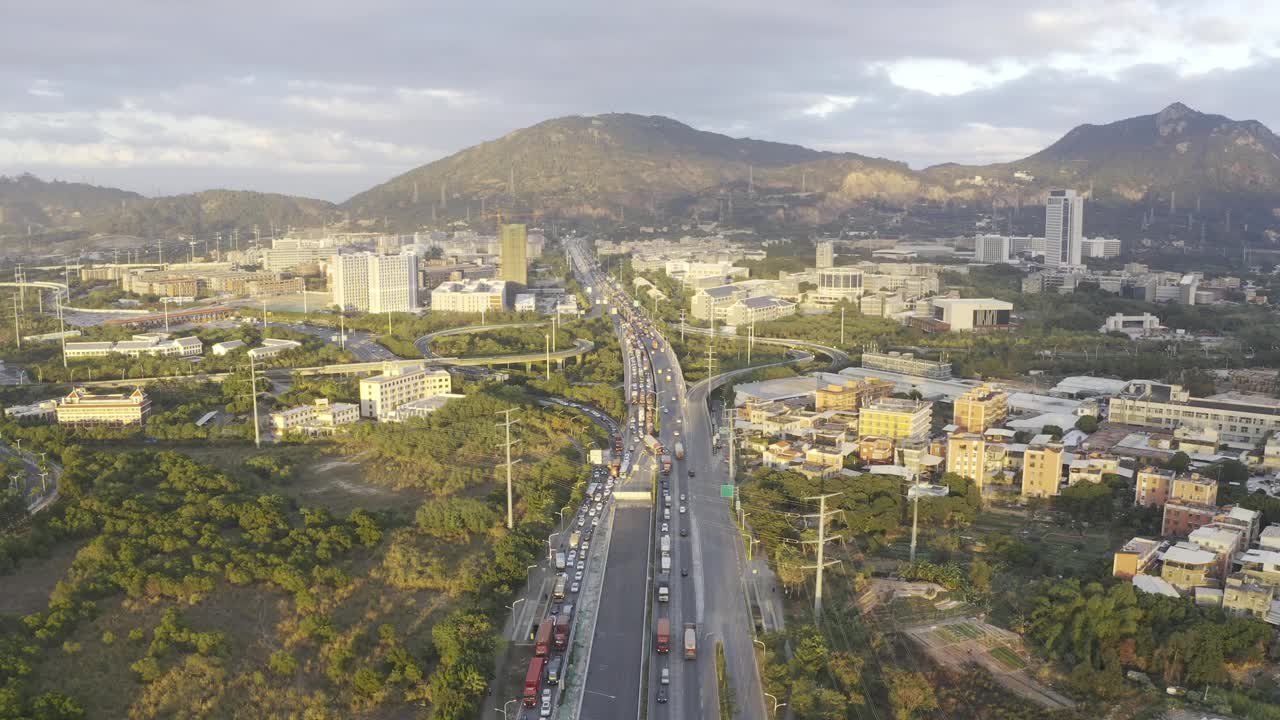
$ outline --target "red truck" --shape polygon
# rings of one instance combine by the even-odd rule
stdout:
[[[530,708],[538,706],[540,701],[542,678],[546,659],[541,657],[534,657],[531,662],[525,680],[523,694],[523,705]]]
[[[558,651],[566,650],[569,631],[570,618],[568,613],[562,612],[557,618],[554,628],[553,637],[554,648]]]
[[[667,618],[659,618],[657,622],[656,637],[656,652],[664,654],[669,652],[670,636],[670,620]]]
[[[670,475],[672,464],[671,456],[664,453],[659,456],[659,460],[661,472],[662,475]]]
[[[537,633],[535,643],[535,656],[540,657],[544,657],[549,653],[551,644],[553,624],[551,618],[546,618],[540,624]]]

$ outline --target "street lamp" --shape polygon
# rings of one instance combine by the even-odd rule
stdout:
[[[547,541],[548,547],[548,560],[551,560],[553,556],[552,539],[560,534],[559,532],[553,532],[549,534]]]
[[[510,605],[504,606],[508,609],[514,612],[515,606],[522,602],[524,602],[527,600],[524,598],[519,598]]]
[[[506,702],[502,708],[494,708],[495,712],[501,712],[505,720],[508,718],[506,707],[512,703],[517,703],[520,701],[518,699],[514,699]]]
[[[776,717],[777,711],[780,707],[785,707],[788,703],[779,703],[777,697],[767,692],[763,693],[766,697],[772,698],[774,705],[773,712]]]

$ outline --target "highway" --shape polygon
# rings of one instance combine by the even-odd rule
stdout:
[[[657,494],[653,535],[671,535],[670,602],[651,602],[647,622],[636,622],[628,609],[609,618],[623,626],[606,637],[598,628],[591,661],[591,677],[644,671],[646,719],[699,720],[720,715],[715,662],[715,643],[723,643],[740,718],[763,719],[766,715],[753,646],[754,628],[744,580],[749,574],[744,549],[733,520],[731,501],[720,497],[720,485],[727,482],[727,469],[720,455],[712,451],[712,428],[706,404],[706,382],[688,389],[671,346],[641,316],[632,316],[631,325],[652,363],[660,428],[657,438],[667,453],[680,441],[685,450],[685,459],[673,458],[671,472]],[[579,242],[570,247],[583,285],[598,288],[605,282],[597,266]],[[659,618],[667,618],[671,624],[670,653],[654,653],[654,626]],[[623,561],[611,555],[607,570],[604,604],[621,579]],[[684,660],[683,629],[688,622],[696,626],[697,660]],[[587,715],[584,708],[583,718],[632,718],[631,704],[618,697],[610,715]],[[647,668],[630,656],[630,640],[642,626]],[[650,554],[655,542],[634,532],[633,554]],[[628,578],[623,592],[638,594],[641,577]],[[614,305],[622,305],[620,288],[610,285]],[[589,688],[605,694],[612,688],[589,682]],[[644,583],[646,599],[654,594],[649,582]],[[661,682],[663,669],[668,671],[669,685]],[[651,565],[644,581],[654,577]],[[614,646],[626,643],[625,653]]]

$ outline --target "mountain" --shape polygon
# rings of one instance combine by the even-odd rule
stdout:
[[[1280,206],[1280,140],[1261,123],[1202,113],[1176,102],[1160,112],[1101,125],[1080,125],[1044,150],[1017,161],[987,165],[944,164],[917,171],[900,162],[849,153],[824,152],[790,144],[740,138],[699,130],[666,117],[623,114],[561,117],[468,148],[405,173],[338,204],[294,196],[223,190],[156,198],[83,184],[43,181],[28,175],[0,179],[0,235],[24,235],[28,229],[153,236],[180,234],[206,235],[238,228],[318,225],[324,222],[407,230],[481,215],[534,219],[547,215],[584,218],[715,217],[731,210],[734,222],[784,221],[815,224],[841,218],[852,208],[871,202],[892,213],[923,200],[935,203],[1036,205],[1047,188],[1068,187],[1088,192],[1092,201],[1117,208],[1119,228],[1137,227],[1126,219],[1134,206],[1163,205],[1176,193],[1180,209],[1203,200],[1207,209],[1232,207],[1240,218],[1271,224],[1272,209]]]
[[[1093,191],[1093,198],[1128,203],[1178,193],[1187,201],[1199,195],[1211,200],[1225,196],[1264,197],[1280,195],[1280,139],[1256,120],[1236,121],[1223,116],[1198,112],[1181,103],[1174,103],[1157,113],[1134,117],[1102,125],[1082,124],[1045,149],[1019,161],[986,166],[945,165],[926,169],[923,173],[954,188],[978,175],[987,180],[993,189],[1067,187]]]
[[[407,224],[427,222],[434,216],[462,217],[468,207],[472,213],[495,210],[518,214],[551,211],[584,216],[616,216],[626,207],[652,212],[674,205],[716,207],[718,197],[731,188],[767,192],[783,189],[839,191],[850,172],[865,171],[881,175],[878,184],[916,186],[921,181],[905,164],[856,155],[822,152],[794,145],[727,136],[699,130],[669,118],[628,114],[558,117],[466,149],[403,174],[346,201],[341,207],[360,217],[390,217]]]
[[[151,238],[187,234],[204,236],[237,228],[243,231],[259,224],[266,232],[272,226],[314,226],[340,218],[334,205],[325,201],[279,194],[229,190],[209,190],[189,194],[152,198],[119,189],[58,181],[44,181],[29,174],[15,177],[0,177],[0,237],[6,233],[24,237],[30,231],[73,243],[91,233]]]

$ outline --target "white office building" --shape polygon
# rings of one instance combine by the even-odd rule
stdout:
[[[815,245],[816,250],[815,267],[819,269],[834,267],[834,242],[831,240],[818,240]]]
[[[818,269],[818,288],[809,296],[812,301],[819,304],[834,304],[843,300],[855,300],[861,297],[864,291],[863,284],[863,270],[852,267],[832,267]]]
[[[1116,238],[1084,238],[1081,244],[1081,256],[1087,258],[1097,258],[1104,259],[1118,257],[1121,253],[1121,241]]]
[[[975,237],[975,244],[974,261],[980,263],[995,264],[1011,262],[1011,237],[999,235],[985,234]]]
[[[442,283],[431,291],[431,310],[438,311],[475,313],[501,311],[506,307],[506,282],[501,280],[476,280],[450,281]]]
[[[417,310],[417,257],[411,254],[381,255],[371,253],[335,254],[330,261],[332,304],[344,309],[376,313],[389,312],[413,312]]]
[[[1046,202],[1045,243],[1045,264],[1050,268],[1081,265],[1081,256],[1083,233],[1084,199],[1073,190],[1050,190]]]
[[[377,420],[386,419],[390,413],[406,403],[452,392],[451,377],[447,370],[436,369],[388,367],[382,375],[361,379],[359,384],[360,396],[360,416]]]

